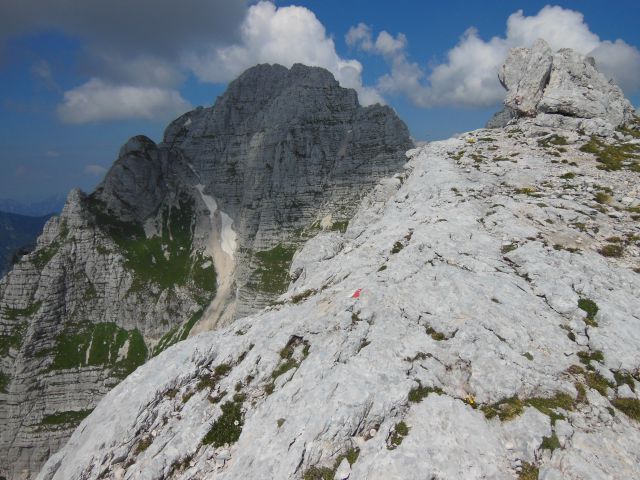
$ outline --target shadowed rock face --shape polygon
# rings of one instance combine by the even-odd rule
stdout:
[[[290,262],[296,249],[322,228],[344,229],[359,202],[381,178],[399,172],[406,161],[404,153],[412,144],[405,125],[388,106],[360,107],[354,90],[342,89],[327,70],[297,65],[289,69],[276,65],[258,65],[237,78],[211,108],[199,108],[180,117],[167,127],[163,142],[157,144],[143,136],[132,137],[122,148],[116,162],[93,194],[72,191],[62,214],[48,222],[34,252],[24,257],[0,284],[0,369],[2,376],[0,403],[0,474],[12,479],[35,474],[44,461],[64,443],[77,424],[116,383],[151,356],[193,332],[213,328],[270,303],[288,287]]]
[[[511,50],[498,75],[500,82],[507,91],[504,103],[506,112],[491,120],[489,127],[505,125],[513,116],[522,117],[539,117],[538,124],[559,127],[570,127],[581,128],[595,132],[609,131],[630,121],[635,110],[619,88],[598,71],[595,61],[592,57],[587,57],[571,49],[562,49],[554,53],[545,41],[540,39],[530,48],[516,48]]]

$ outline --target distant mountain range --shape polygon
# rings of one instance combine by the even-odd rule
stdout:
[[[67,195],[57,194],[40,201],[29,203],[17,201],[13,199],[0,199],[0,211],[14,214],[38,217],[41,217],[47,215],[60,213],[64,205]]]
[[[16,255],[20,255],[20,251],[26,252],[33,248],[37,237],[48,219],[53,215],[51,214],[40,216],[29,216],[10,213],[0,211],[0,276],[3,276],[9,269]]]

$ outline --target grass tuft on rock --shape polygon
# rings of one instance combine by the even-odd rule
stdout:
[[[539,468],[533,464],[528,463],[523,461],[521,468],[521,470],[518,476],[518,480],[538,480],[539,474]]]
[[[212,445],[215,447],[220,447],[229,444],[235,443],[239,438],[242,431],[243,424],[242,403],[237,401],[228,401],[221,406],[222,413],[214,423],[209,431],[202,440],[203,445]]]
[[[413,388],[409,391],[408,398],[409,402],[415,403],[419,403],[431,393],[435,393],[439,395],[443,394],[443,390],[438,387],[425,387],[418,381],[418,386]]]
[[[396,424],[389,438],[389,443],[387,447],[390,450],[396,449],[402,442],[404,438],[408,435],[410,429],[404,421],[402,421]]]
[[[640,423],[640,400],[633,398],[618,398],[611,401],[611,402],[617,409],[621,411],[630,418]]]

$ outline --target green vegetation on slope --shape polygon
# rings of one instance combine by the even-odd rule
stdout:
[[[67,327],[57,338],[53,354],[54,358],[51,366],[53,370],[76,368],[87,366],[107,366],[112,368],[115,375],[124,378],[133,371],[146,360],[148,352],[142,334],[136,329],[128,331],[112,323],[100,323],[96,324],[85,323]],[[126,352],[124,349],[126,343]]]
[[[640,172],[640,163],[636,160],[640,160],[640,147],[637,145],[625,143],[613,145],[608,145],[596,137],[592,137],[590,141],[581,147],[580,150],[587,153],[593,153],[596,157],[597,161],[601,163],[598,168],[609,171],[627,168],[633,171]]]
[[[278,294],[284,292],[287,288],[289,284],[289,277],[288,273],[294,253],[298,247],[294,245],[285,245],[281,243],[269,250],[255,252],[253,259],[257,264],[255,272],[257,283],[255,286],[260,291],[273,294]]]
[[[117,244],[125,258],[125,266],[134,273],[133,291],[145,291],[150,284],[157,284],[162,290],[179,286],[189,286],[199,304],[208,304],[215,295],[216,287],[216,274],[212,259],[199,252],[193,252],[194,202],[191,198],[180,199],[177,206],[165,207],[161,215],[162,221],[161,235],[147,238],[141,225],[135,223],[122,221],[107,211],[105,205],[96,198],[90,198],[88,205],[95,217],[97,223]]]
[[[92,408],[87,410],[58,412],[54,414],[48,415],[44,417],[41,422],[41,425],[53,426],[60,425],[76,426],[78,424],[94,410]]]

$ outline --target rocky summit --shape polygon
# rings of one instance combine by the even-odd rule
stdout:
[[[382,180],[364,197],[344,231],[327,229],[312,236],[291,258],[288,289],[272,305],[220,328],[176,344],[140,367],[106,395],[38,474],[38,479],[352,479],[619,479],[640,478],[640,228],[640,125],[614,87],[601,79],[592,62],[571,51],[548,53],[540,41],[530,50],[513,50],[500,76],[509,90],[506,103],[514,113],[506,127],[478,130],[408,151],[405,169]],[[196,112],[178,121],[192,130],[210,124],[206,114]],[[177,122],[169,128],[166,142],[185,142]],[[574,86],[567,97],[553,99],[551,92]],[[252,104],[239,107],[228,118],[239,119]],[[586,98],[605,106],[577,108]],[[265,238],[267,230],[257,225],[255,239]],[[234,216],[237,210],[220,202],[220,209]],[[197,175],[206,163],[191,162]],[[579,88],[591,85],[591,98]],[[203,194],[215,187],[203,181]]]
[[[102,183],[89,195],[77,190],[70,192],[62,214],[48,221],[33,252],[24,256],[0,282],[0,478],[33,478],[50,455],[63,446],[79,422],[91,412],[102,396],[147,360],[197,331],[209,330],[266,307],[288,288],[289,268],[295,251],[321,230],[344,231],[357,206],[379,181],[400,171],[406,160],[404,152],[413,145],[405,125],[388,106],[361,107],[354,90],[342,88],[327,70],[297,64],[290,69],[278,65],[258,65],[238,77],[213,107],[195,109],[169,124],[161,144],[139,135],[128,140]]]
[[[598,70],[593,57],[586,57],[571,49],[564,49],[554,52],[544,40],[540,39],[530,48],[513,48],[498,74],[498,78],[507,92],[504,102],[505,108],[489,121],[487,127],[502,127],[515,117],[536,117],[536,125],[577,130],[604,135],[610,135],[614,129],[629,122],[634,115],[634,109],[619,87],[611,82]]]

